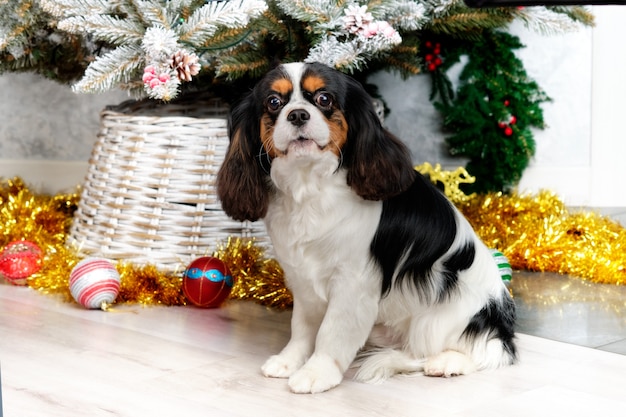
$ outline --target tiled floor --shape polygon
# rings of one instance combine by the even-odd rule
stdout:
[[[511,284],[518,311],[518,331],[522,333],[626,355],[626,286],[620,286],[592,283],[576,278],[549,273],[515,272]]]

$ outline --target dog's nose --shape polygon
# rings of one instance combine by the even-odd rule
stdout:
[[[287,119],[290,122],[294,125],[298,127],[302,126],[303,125],[310,119],[310,115],[306,110],[302,109],[294,109],[288,114]]]

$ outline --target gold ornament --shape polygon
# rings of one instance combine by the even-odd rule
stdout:
[[[454,171],[446,171],[442,170],[441,165],[437,163],[434,168],[430,163],[426,162],[424,164],[416,166],[415,169],[422,174],[429,176],[430,180],[435,184],[441,183],[444,188],[443,193],[455,204],[468,201],[472,198],[475,194],[467,195],[460,189],[460,185],[465,183],[468,184],[474,183],[476,179],[467,172],[465,168],[461,167],[458,168]]]

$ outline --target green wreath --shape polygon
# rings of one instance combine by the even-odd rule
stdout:
[[[450,134],[444,139],[451,155],[469,158],[466,168],[469,174],[476,177],[475,183],[466,185],[465,192],[507,191],[517,184],[535,152],[535,143],[531,128],[545,128],[541,103],[551,100],[537,83],[529,78],[520,59],[513,52],[523,46],[516,36],[496,30],[482,32],[481,36],[473,39],[461,39],[443,35],[424,34],[421,53],[423,58],[425,72],[430,72],[432,79],[432,90],[431,99],[443,118],[443,130]],[[455,92],[448,74],[451,67],[460,62],[463,56],[468,58],[461,72],[458,87]]]

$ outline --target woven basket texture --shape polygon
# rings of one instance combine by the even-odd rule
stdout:
[[[78,207],[73,219],[68,242],[84,256],[97,256],[133,264],[151,264],[162,270],[170,272],[182,271],[195,258],[212,254],[219,244],[226,244],[229,237],[254,238],[259,245],[269,248],[269,240],[263,222],[240,222],[230,219],[222,210],[216,194],[215,184],[216,176],[228,146],[227,127],[228,108],[219,99],[197,98],[191,101],[159,105],[152,101],[129,101],[113,107],[109,106],[101,114],[101,127],[92,154]]]

